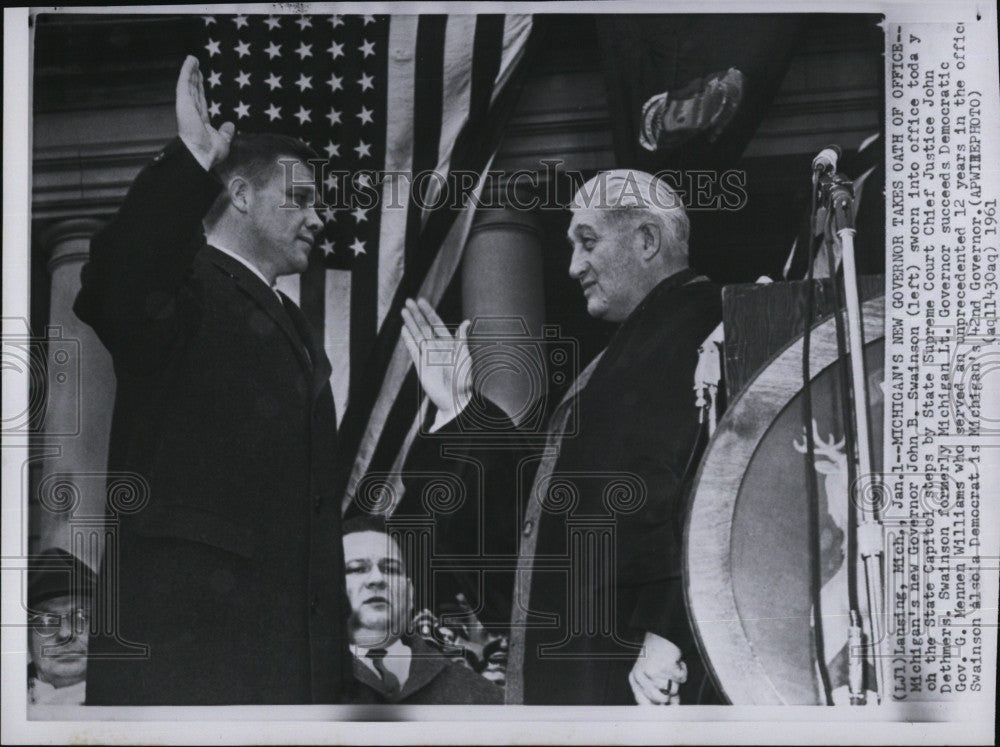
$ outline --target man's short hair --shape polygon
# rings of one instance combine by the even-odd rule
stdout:
[[[674,251],[687,256],[690,230],[690,224],[683,201],[666,180],[643,171],[632,169],[617,169],[600,172],[578,188],[570,204],[570,209],[606,209],[615,219],[623,219],[640,211],[656,218],[663,228],[667,245]]]
[[[408,530],[403,527],[394,527],[391,519],[387,519],[382,514],[363,514],[349,519],[342,524],[342,536],[345,537],[351,534],[366,532],[373,532],[385,534],[389,540],[395,543],[402,555],[404,544],[401,540],[401,535]],[[414,577],[411,569],[403,558],[404,574],[412,581]]]
[[[389,530],[385,517],[379,514],[364,514],[350,518],[342,524],[342,535],[345,536],[351,534],[371,531],[381,533],[388,534]]]
[[[215,166],[215,170],[225,184],[234,176],[239,175],[250,180],[255,186],[259,186],[271,178],[277,165],[278,160],[282,158],[294,158],[305,162],[320,158],[315,151],[302,141],[293,137],[272,133],[238,133],[233,137],[227,157]]]

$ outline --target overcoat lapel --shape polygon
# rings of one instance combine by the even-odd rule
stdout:
[[[302,338],[294,326],[288,313],[276,294],[258,277],[240,262],[207,244],[204,250],[211,262],[223,272],[235,280],[238,287],[247,295],[274,321],[287,337],[306,373],[311,376],[313,372],[313,367],[309,359],[309,355],[304,347]]]

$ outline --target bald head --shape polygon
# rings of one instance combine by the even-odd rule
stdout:
[[[567,234],[574,249],[569,274],[580,283],[587,301],[587,310],[592,316],[610,321],[623,321],[659,282],[688,266],[689,221],[680,198],[666,182],[645,172],[633,170],[615,170],[600,173],[580,187],[570,204],[573,217]]]

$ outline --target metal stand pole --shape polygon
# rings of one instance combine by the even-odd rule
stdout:
[[[830,204],[837,234],[841,242],[854,413],[857,438],[858,483],[851,487],[851,496],[861,513],[857,536],[859,552],[863,561],[867,593],[869,628],[871,632],[870,650],[872,654],[875,674],[875,690],[881,703],[887,682],[883,644],[884,633],[883,620],[884,581],[882,574],[884,536],[878,503],[873,503],[870,509],[864,507],[854,494],[862,480],[876,478],[872,471],[865,373],[863,353],[863,338],[860,303],[857,286],[852,208],[853,195],[850,185],[834,182],[830,194]],[[855,694],[852,687],[852,702],[856,697],[863,703],[864,693]],[[857,617],[852,609],[852,625]],[[854,666],[863,666],[863,658]],[[851,662],[855,661],[852,651]]]

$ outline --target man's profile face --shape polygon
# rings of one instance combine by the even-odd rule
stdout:
[[[593,208],[580,208],[572,210],[572,218],[567,234],[573,248],[569,275],[580,283],[587,303],[587,312],[593,317],[613,322],[623,322],[644,296],[640,275],[645,270],[640,262],[641,240],[630,218],[609,219],[607,209]]]
[[[407,577],[397,542],[384,533],[377,531],[361,531],[343,536],[346,588],[351,610],[351,627],[353,643],[372,646],[390,644],[404,633],[412,605],[412,584]]]
[[[29,616],[29,650],[39,678],[56,687],[65,687],[83,680],[86,674],[89,631],[89,605],[80,605],[72,596],[63,596],[40,602]]]
[[[316,236],[322,227],[322,223],[313,206],[314,192],[309,185],[302,183],[311,172],[309,165],[297,159],[294,164],[276,164],[269,179],[258,185],[252,186],[251,217],[257,234],[269,251],[269,257],[278,276],[304,272],[308,268],[309,258]],[[280,159],[287,161],[293,160],[287,156]],[[286,168],[290,177],[294,176],[295,180],[286,177]]]

